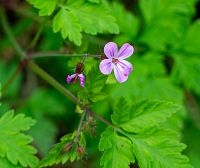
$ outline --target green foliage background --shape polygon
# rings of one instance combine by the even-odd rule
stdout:
[[[200,164],[200,19],[199,8],[200,4],[199,0],[127,0],[123,1],[117,0],[110,1],[102,0],[53,0],[45,1],[35,0],[15,1],[2,1],[0,6],[7,14],[12,30],[20,45],[27,51],[58,51],[75,54],[87,53],[102,54],[104,45],[109,41],[114,41],[120,46],[127,41],[135,47],[135,53],[129,60],[135,67],[127,82],[120,84],[116,82],[113,75],[102,77],[98,70],[99,60],[90,57],[85,60],[85,73],[87,77],[84,90],[78,85],[69,85],[64,82],[67,75],[73,73],[74,66],[83,58],[57,57],[42,58],[34,60],[65,87],[71,91],[86,104],[92,102],[92,109],[97,113],[132,134],[128,135],[129,139],[125,138],[110,127],[106,128],[103,123],[97,122],[96,130],[97,134],[96,139],[86,135],[88,160],[82,160],[72,163],[67,162],[66,167],[73,167],[77,168],[86,167],[108,167],[113,164],[106,160],[112,160],[110,153],[115,153],[116,164],[122,167],[136,160],[136,164],[129,167],[135,167],[139,164],[141,168],[151,167],[145,159],[149,160],[153,158],[152,167],[159,167],[154,159],[164,160],[161,167],[190,167],[183,155],[175,157],[180,160],[180,165],[172,165],[175,161],[170,158],[165,159],[169,155],[175,155],[183,150],[185,146],[177,142],[177,138],[188,146],[182,153],[188,156],[193,167],[198,168]],[[17,77],[3,94],[1,100],[2,104],[0,108],[0,142],[8,135],[8,140],[12,145],[12,140],[17,142],[21,140],[26,152],[32,156],[28,158],[18,159],[19,156],[11,156],[0,148],[0,167],[19,164],[13,167],[25,167],[33,165],[39,160],[32,155],[37,151],[33,148],[37,149],[39,158],[46,156],[53,144],[57,143],[62,136],[67,134],[57,146],[58,149],[63,147],[63,143],[68,141],[67,136],[77,128],[80,116],[80,108],[27,68],[23,68]],[[3,87],[19,65],[16,54],[3,30],[0,29],[0,81]],[[9,134],[4,136],[2,125],[6,125],[8,129],[11,129],[17,116],[22,119],[16,125],[16,130],[10,130]],[[136,158],[133,154],[122,151],[115,152],[122,143],[126,151],[130,151],[132,142],[134,146]],[[154,150],[154,146],[158,151],[162,149],[161,144],[172,153],[165,152],[158,156]],[[37,43],[33,49],[30,44],[34,36],[40,31]],[[64,163],[67,157],[74,159],[78,156],[61,156]],[[129,116],[132,110],[135,115],[127,119],[125,115]],[[169,100],[172,104],[159,103]],[[9,159],[9,162],[2,158],[6,155]],[[6,112],[11,109],[15,110],[15,117],[12,111]],[[16,140],[10,137],[16,134]],[[159,108],[154,107],[154,100]],[[163,138],[163,130],[167,136]],[[18,146],[12,148],[18,151]],[[120,155],[125,156],[121,161]],[[26,135],[20,131],[27,131]],[[43,160],[43,164],[50,165]],[[2,120],[4,116],[8,121]],[[34,147],[29,146],[30,142]],[[175,107],[174,103],[180,107]],[[155,112],[151,115],[151,110]],[[141,108],[149,110],[141,110]]]

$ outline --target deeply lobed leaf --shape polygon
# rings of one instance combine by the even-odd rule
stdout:
[[[36,149],[29,145],[32,141],[31,137],[20,132],[23,131],[27,130],[33,125],[34,125],[35,121],[28,117],[27,116],[26,118],[24,114],[19,114],[14,116],[14,112],[13,111],[9,111],[0,118],[0,156],[4,158],[7,158],[10,163],[10,164],[17,165],[19,164],[25,167],[29,166],[32,167],[36,166],[38,162],[38,160],[36,156],[33,155],[37,153]],[[5,160],[3,163],[7,164]]]

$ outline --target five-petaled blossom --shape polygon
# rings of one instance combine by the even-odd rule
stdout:
[[[83,74],[84,66],[84,64],[82,63],[77,63],[76,67],[75,72],[74,74],[70,75],[67,76],[66,80],[68,84],[72,81],[70,80],[74,80],[74,83],[76,83],[76,82],[79,77],[80,83],[80,84],[83,88],[84,86],[84,82],[85,78]]]
[[[99,67],[101,72],[106,75],[110,74],[114,68],[114,73],[117,81],[121,83],[126,81],[127,80],[129,75],[133,69],[133,67],[131,63],[123,59],[130,57],[133,54],[134,50],[134,49],[130,44],[126,43],[121,47],[119,51],[117,46],[114,42],[110,42],[105,45],[104,50],[105,55],[107,58],[102,60]]]

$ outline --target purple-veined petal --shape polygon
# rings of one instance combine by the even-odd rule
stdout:
[[[122,67],[123,69],[124,67],[124,69],[128,75],[132,72],[133,68],[133,65],[129,62],[125,60],[119,60],[118,65]]]
[[[124,69],[121,65],[117,64],[114,66],[114,73],[117,81],[121,83],[126,81],[128,78],[128,76],[130,73],[125,66]]]
[[[105,59],[103,60],[102,60],[99,66],[101,72],[106,75],[110,74],[112,72],[113,66],[112,59]]]
[[[125,43],[120,49],[117,55],[117,58],[124,59],[129,57],[133,54],[134,50],[133,45],[132,47],[129,43]]]
[[[67,83],[69,84],[74,77],[75,79],[76,74],[71,74],[73,75],[68,75],[66,79]]]
[[[83,88],[84,86],[84,82],[85,78],[83,74],[80,74],[78,75],[80,80],[80,84]]]
[[[113,42],[108,42],[104,47],[104,52],[108,59],[109,58],[113,58],[117,55],[118,49],[117,45]]]

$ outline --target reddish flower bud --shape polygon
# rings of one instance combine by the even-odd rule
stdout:
[[[77,148],[77,152],[79,156],[82,156],[85,152],[85,148],[82,146],[78,146]]]
[[[104,55],[103,54],[100,58],[101,61],[105,59],[109,59]]]
[[[65,152],[69,151],[71,149],[73,144],[72,143],[68,143],[64,146],[63,151]]]
[[[77,63],[75,71],[75,73],[80,74],[84,71],[84,64],[80,62],[78,63]]]

